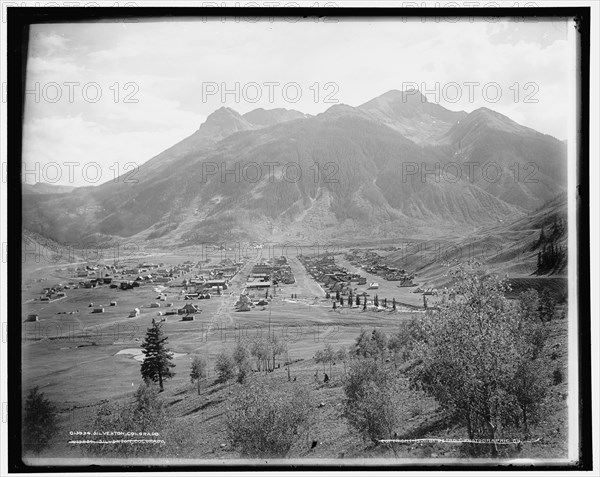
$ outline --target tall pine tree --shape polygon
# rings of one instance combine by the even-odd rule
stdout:
[[[161,392],[163,389],[163,380],[170,378],[176,374],[170,370],[176,365],[171,362],[173,355],[166,347],[166,342],[168,337],[164,336],[160,324],[153,319],[152,325],[147,331],[146,339],[142,344],[142,351],[145,357],[141,366],[141,372],[143,379],[147,381],[158,382]]]

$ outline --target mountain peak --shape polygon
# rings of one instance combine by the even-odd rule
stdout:
[[[358,117],[368,119],[372,119],[368,112],[361,109],[360,107],[358,108],[353,107],[344,103],[339,103],[330,107],[324,112],[317,115],[316,117],[322,119],[337,119],[343,117]]]
[[[223,106],[208,115],[206,120],[204,124],[208,123],[208,122],[216,119],[233,118],[238,118],[242,116],[231,108]]]
[[[361,105],[357,108],[364,111],[385,125],[399,132],[412,141],[419,143],[436,143],[459,120],[467,113],[451,111],[435,103],[428,102],[426,97],[417,89],[404,91],[391,90]]]
[[[293,109],[277,108],[267,110],[263,108],[257,108],[241,116],[255,126],[264,127],[296,119],[308,117],[305,114]]]
[[[525,126],[523,126],[506,116],[498,112],[485,107],[480,107],[469,114],[466,119],[467,122],[476,123],[481,123],[483,122],[489,127],[497,130],[530,135],[536,135],[541,134],[536,131]]]
[[[428,103],[427,99],[418,89],[414,89],[403,91],[394,89],[382,94],[379,98],[394,102],[399,101],[406,103],[413,103],[411,104],[420,103]]]
[[[236,111],[228,107],[221,107],[209,115],[204,123],[200,126],[199,131],[213,137],[218,140],[236,132],[254,129],[254,126],[250,123]]]

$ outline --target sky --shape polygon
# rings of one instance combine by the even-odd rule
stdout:
[[[216,19],[207,21],[120,22],[34,25],[31,30],[27,68],[23,163],[23,178],[27,183],[44,182],[72,186],[98,185],[138,166],[195,131],[210,113],[225,105],[243,114],[258,107],[295,109],[315,115],[341,102],[355,107],[392,89],[404,90],[416,87],[430,100],[452,110],[472,111],[482,106],[493,109],[520,123],[561,140],[567,138],[568,83],[576,72],[571,68],[573,47],[567,40],[567,30],[574,25],[565,21],[518,22],[505,20],[477,21],[447,19],[359,21],[348,19],[324,23],[310,19],[242,21]]]

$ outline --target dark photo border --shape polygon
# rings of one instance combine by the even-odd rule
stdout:
[[[8,245],[9,250],[7,272],[11,279],[7,282],[8,312],[8,410],[8,469],[10,473],[52,473],[136,471],[153,472],[178,471],[236,471],[361,470],[416,470],[509,471],[522,470],[545,471],[592,470],[591,314],[590,303],[589,123],[590,71],[590,7],[532,8],[311,8],[272,8],[110,7],[85,8],[81,7],[8,7],[7,11],[8,151],[7,177]],[[493,17],[531,19],[574,18],[578,26],[577,63],[577,202],[576,220],[578,235],[577,255],[578,263],[578,364],[580,453],[578,461],[570,465],[526,465],[506,464],[501,461],[487,465],[469,462],[446,465],[441,464],[405,465],[399,464],[373,465],[366,460],[364,465],[319,465],[314,463],[282,465],[250,464],[223,464],[161,466],[119,465],[29,466],[22,461],[21,434],[22,391],[21,384],[21,331],[16,318],[21,316],[22,251],[22,203],[21,166],[25,93],[25,79],[30,25],[44,23],[93,22],[135,19],[145,21],[208,17],[231,17],[242,15],[250,17],[320,17],[365,19],[379,17],[393,18],[418,17]]]

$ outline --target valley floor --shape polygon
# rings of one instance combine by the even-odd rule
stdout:
[[[390,334],[421,311],[379,312],[348,308],[333,310],[322,289],[305,271],[297,258],[291,257],[290,262],[297,283],[278,287],[269,306],[242,313],[235,311],[234,306],[253,262],[249,261],[222,296],[194,302],[203,310],[195,321],[183,322],[177,315],[168,316],[163,328],[171,350],[175,353],[175,377],[167,382],[163,395],[175,422],[189,436],[179,458],[216,462],[243,458],[228,443],[225,428],[225,413],[230,394],[238,384],[228,386],[215,383],[214,358],[221,350],[231,350],[240,337],[277,335],[288,343],[291,378],[311,391],[317,418],[305,439],[292,449],[288,457],[318,463],[341,459],[349,463],[354,459],[381,459],[388,463],[426,458],[439,460],[465,458],[461,445],[441,443],[396,444],[395,452],[385,445],[374,446],[363,441],[342,416],[344,369],[341,363],[334,364],[331,382],[323,383],[324,368],[314,360],[314,353],[330,342],[335,348],[352,344],[362,328],[379,328]],[[70,459],[84,457],[80,448],[68,444],[71,431],[89,430],[98,408],[103,403],[130,399],[141,380],[139,361],[119,351],[139,348],[152,319],[157,317],[157,309],[148,307],[157,294],[151,285],[125,291],[108,288],[67,290],[67,298],[49,304],[27,303],[42,285],[25,277],[27,285],[23,287],[23,317],[30,313],[39,313],[40,322],[23,323],[22,346],[22,384],[25,391],[36,385],[50,399],[58,404],[60,412],[60,431],[49,449],[33,459],[31,463],[49,463],[51,458]],[[519,453],[511,449],[508,454],[515,458],[554,459],[567,457],[567,379],[551,388],[547,402],[551,417],[531,431],[540,441],[524,445]],[[465,429],[448,418],[431,398],[407,389],[403,399],[402,420],[396,432],[400,438],[465,438]],[[556,365],[565,371],[567,360],[567,320],[557,320],[550,323],[552,333],[548,349],[554,352]],[[422,303],[421,294],[411,294],[412,288],[400,289],[391,282],[385,282],[377,292],[380,297],[417,305]],[[191,358],[197,354],[208,360],[209,377],[202,382],[200,396],[189,378]],[[289,381],[283,358],[272,373],[253,372],[253,379],[264,380],[274,387]],[[167,289],[168,300],[177,309],[185,303],[176,290]],[[49,281],[71,280],[65,271],[48,272]],[[92,314],[88,303],[105,307],[105,314]],[[128,318],[129,310],[140,307],[140,317]],[[182,261],[190,257],[174,256],[168,260]],[[109,301],[117,301],[117,307],[108,307]],[[39,269],[29,278],[41,276]]]

